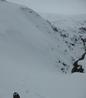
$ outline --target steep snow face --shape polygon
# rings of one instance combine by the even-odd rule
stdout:
[[[35,66],[37,69],[38,67],[36,66],[42,67],[40,70],[45,68],[46,71],[46,66],[48,70],[58,70],[58,67],[60,70],[63,66],[62,65],[58,66],[59,58],[62,63],[64,63],[64,61],[67,65],[68,66],[67,68],[68,70],[70,66],[68,65],[71,65],[71,57],[65,53],[64,54],[65,48],[68,50],[68,48],[61,37],[60,38],[60,34],[57,35],[57,39],[55,39],[55,33],[49,23],[47,22],[37,14],[37,13],[30,9],[26,7],[23,7],[18,5],[12,4],[7,3],[9,2],[3,1],[5,2],[0,1],[0,12],[3,14],[0,14],[0,30],[1,48],[2,46],[0,53],[1,51],[2,56],[1,57],[5,55],[6,56],[4,57],[9,56],[8,58],[19,62],[22,61],[22,64],[32,66],[30,67]],[[3,61],[3,58],[2,59]]]
[[[30,9],[29,9],[25,7],[19,6],[14,4],[10,4],[7,2],[1,2],[0,5],[0,38],[0,52],[1,56],[0,56],[2,60],[0,61],[4,62],[1,64],[5,63],[6,66],[6,62],[3,61],[3,57],[5,60],[6,58],[10,60],[11,59],[19,62],[22,61],[22,64],[29,66],[35,66],[35,67],[39,66],[44,67],[49,65],[49,68],[52,67],[53,63],[52,62],[52,56],[50,56],[51,54],[51,47],[55,46],[52,43],[54,42],[48,36],[48,32],[52,32],[52,30],[44,20],[36,13]]]

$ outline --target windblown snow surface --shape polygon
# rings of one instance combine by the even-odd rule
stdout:
[[[0,97],[3,98],[12,98],[12,95],[14,91],[16,91],[20,94],[21,98],[86,98],[86,85],[85,87],[86,79],[86,74],[74,73],[76,74],[70,74],[72,63],[71,56],[65,53],[64,50],[66,49],[70,52],[70,51],[66,44],[64,43],[63,38],[61,38],[59,33],[55,38],[55,33],[52,28],[51,25],[38,15],[37,13],[30,9],[26,7],[8,2],[4,0],[0,0]],[[57,69],[60,69],[58,65],[58,61],[59,59],[68,63],[68,74],[63,74]]]

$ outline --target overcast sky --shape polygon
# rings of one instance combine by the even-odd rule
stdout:
[[[7,0],[10,1],[20,3],[24,5],[27,5],[28,7],[33,9],[38,12],[45,12],[51,13],[55,13],[59,14],[57,13],[64,14],[82,14],[86,13],[86,0]]]

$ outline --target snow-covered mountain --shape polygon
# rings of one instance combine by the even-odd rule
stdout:
[[[71,60],[72,51],[70,54],[70,50],[68,46],[61,35],[55,31],[49,22],[48,22],[35,12],[31,9],[23,6],[7,2],[6,0],[0,0],[0,96],[3,98],[12,98],[12,93],[15,91],[19,92],[21,98],[58,98],[56,97],[63,98],[85,98],[86,96],[86,92],[85,94],[86,89],[85,85],[84,85],[86,81],[86,74],[75,74],[71,75],[71,74],[64,75],[60,73],[59,74],[60,69],[65,68],[61,71],[68,72],[72,71],[71,70],[72,64],[72,58]]]
[[[55,35],[55,33],[50,24],[47,22],[36,13],[32,10],[27,8],[28,7],[23,7],[18,5],[12,4],[7,3],[9,2],[0,1],[0,10],[2,14],[0,14],[0,19],[1,23],[0,24],[0,28],[1,32],[0,33],[1,41],[5,43],[2,46],[2,50],[0,51],[2,54],[3,55],[8,55],[8,54],[12,56],[11,59],[13,58],[14,59],[18,61],[19,60],[23,62],[25,65],[25,63],[29,65],[34,65],[34,63],[38,66],[39,65],[43,65],[42,67],[46,69],[46,67],[51,70],[56,70],[60,69],[60,66],[62,69],[62,65],[61,67],[60,65],[58,69],[58,64],[57,64],[59,59],[64,62],[64,61],[70,65],[71,59],[69,55],[64,54],[65,47],[67,49],[68,49],[66,45],[63,41],[59,34],[58,33],[58,38],[56,41],[54,33]],[[66,56],[67,59],[63,59],[66,58],[63,56]],[[31,58],[35,59],[34,60],[34,62],[33,61]],[[3,48],[3,47],[6,49],[5,51]],[[66,60],[69,59],[68,61]],[[4,7],[5,5],[5,9]],[[58,43],[57,41],[58,39]],[[17,56],[16,54],[17,52]]]

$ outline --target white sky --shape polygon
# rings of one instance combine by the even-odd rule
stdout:
[[[27,5],[28,7],[33,9],[34,10],[38,12],[44,12],[47,13],[45,12],[51,13],[55,13],[59,14],[57,13],[64,14],[84,14],[85,13],[86,15],[86,0],[9,0],[7,1],[11,1],[23,4],[23,5]]]

